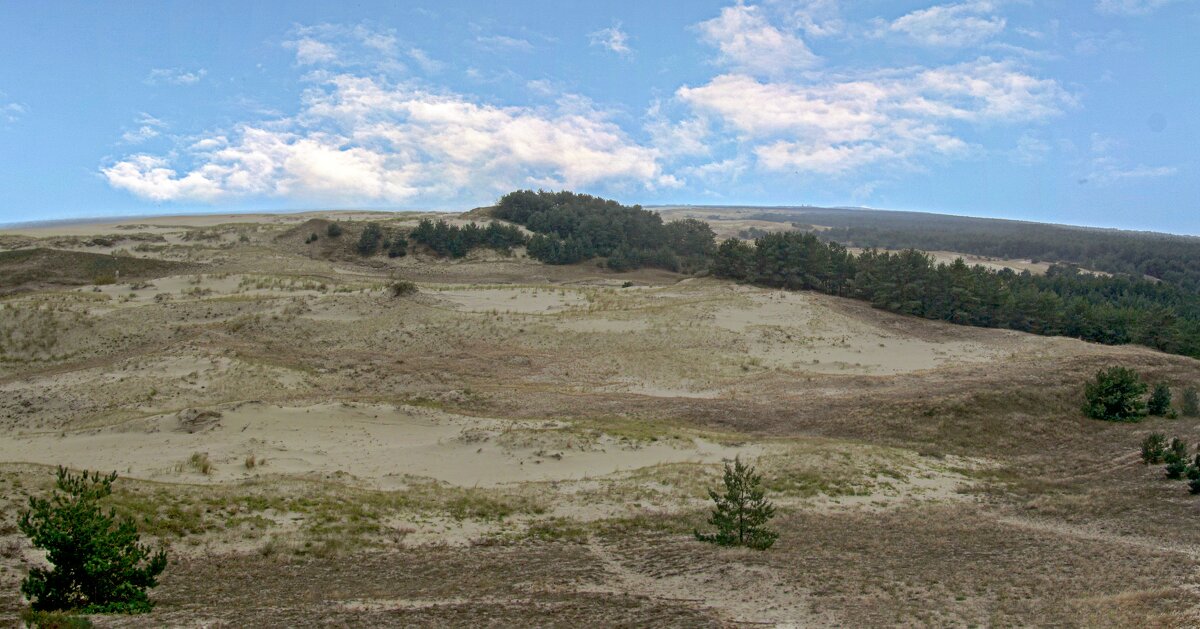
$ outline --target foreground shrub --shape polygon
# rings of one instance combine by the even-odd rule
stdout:
[[[1163,462],[1167,449],[1167,441],[1165,435],[1158,433],[1152,433],[1143,440],[1141,446],[1141,457],[1144,464],[1158,464]]]
[[[343,232],[342,228],[339,223],[334,222],[329,224],[326,231],[327,236],[333,238],[339,237]]]
[[[98,502],[111,493],[116,474],[105,475],[85,472],[75,476],[60,466],[57,473],[56,488],[49,499],[30,497],[30,509],[20,514],[19,527],[36,548],[45,550],[52,569],[33,568],[20,587],[35,611],[76,610],[86,613],[137,613],[150,611],[152,604],[145,591],[157,585],[157,577],[165,568],[167,561],[165,551],[152,552],[141,543],[133,521],[127,518],[119,521],[113,512],[102,510]]]
[[[723,495],[709,489],[709,494],[716,506],[707,522],[716,528],[716,534],[705,534],[695,531],[695,539],[724,546],[744,546],[760,550],[770,548],[779,534],[767,528],[766,524],[775,514],[774,506],[766,499],[760,475],[756,474],[753,467],[742,464],[739,458],[735,458],[733,466],[725,464],[723,482],[725,490]]]
[[[1141,400],[1148,387],[1140,379],[1138,373],[1132,369],[1116,366],[1108,369],[1097,372],[1095,378],[1085,386],[1085,394],[1086,402],[1083,408],[1084,413],[1090,418],[1112,421],[1124,421],[1135,420],[1145,413],[1145,405]]]

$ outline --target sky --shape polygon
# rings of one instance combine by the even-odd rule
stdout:
[[[967,0],[943,3],[865,0],[735,0],[339,2],[37,2],[0,0],[0,222],[175,213],[350,208],[466,210],[518,188],[570,189],[642,204],[861,206],[1200,234],[1200,0]]]

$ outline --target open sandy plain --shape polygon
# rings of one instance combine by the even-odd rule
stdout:
[[[880,313],[861,303],[811,293],[774,291],[655,271],[615,274],[591,265],[552,268],[515,254],[475,253],[457,262],[427,256],[357,258],[349,251],[362,218],[412,226],[418,215],[323,214],[183,217],[5,231],[0,241],[8,251],[50,247],[65,261],[68,253],[129,257],[126,277],[99,285],[58,268],[55,282],[30,281],[27,267],[0,300],[0,613],[12,618],[22,606],[16,585],[37,556],[14,526],[27,497],[49,490],[55,464],[121,473],[112,506],[136,519],[149,540],[169,546],[172,559],[148,616],[92,618],[98,626],[783,626],[1197,626],[1200,608],[1200,501],[1137,460],[1138,442],[1151,430],[1200,439],[1195,419],[1109,424],[1084,419],[1079,412],[1081,383],[1103,365],[1125,364],[1178,386],[1200,384],[1197,361],[1146,350],[955,326]],[[768,552],[718,549],[691,539],[706,517],[706,489],[718,482],[722,461],[738,455],[757,464],[779,509],[780,541]],[[304,244],[331,216],[344,221],[346,235]],[[399,278],[417,283],[417,294],[394,298],[389,286]]]

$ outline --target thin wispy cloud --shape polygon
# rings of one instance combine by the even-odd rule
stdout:
[[[27,113],[27,108],[22,104],[14,102],[4,102],[0,97],[0,119],[8,123],[16,123],[21,117]]]
[[[524,52],[530,52],[534,50],[534,45],[529,41],[525,39],[501,35],[477,36],[476,41],[482,48],[493,50],[502,50]]]
[[[202,68],[194,70],[186,70],[179,68],[157,68],[150,71],[144,81],[148,85],[175,85],[180,86],[193,85],[200,82],[207,74],[207,70]]]
[[[1179,1],[1180,0],[1098,0],[1095,5],[1096,10],[1102,14],[1112,16],[1143,16],[1148,15],[1164,7]]]
[[[996,14],[997,6],[993,2],[979,0],[962,3],[939,5],[914,11],[897,18],[879,32],[900,35],[917,44],[934,47],[962,47],[978,45],[993,38],[1004,31],[1008,20]]]
[[[629,45],[629,36],[621,28],[619,23],[610,27],[593,32],[589,34],[590,45],[600,47],[622,56],[628,56],[634,52]]]
[[[168,126],[165,122],[147,113],[141,113],[136,122],[136,128],[124,132],[121,137],[121,142],[125,144],[139,144],[146,141],[160,136],[162,132]]]

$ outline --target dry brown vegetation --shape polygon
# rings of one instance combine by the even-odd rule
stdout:
[[[12,233],[1,242],[25,252],[50,245],[78,253],[123,247],[144,275],[98,284],[60,271],[29,279],[0,301],[0,613],[13,618],[22,607],[16,586],[35,554],[14,527],[27,496],[49,489],[55,463],[121,473],[111,504],[173,550],[152,615],[95,619],[102,626],[337,624],[359,626],[727,626],[745,623],[802,626],[1196,626],[1200,621],[1200,530],[1193,526],[1200,500],[1138,460],[1138,442],[1154,430],[1200,441],[1200,423],[1190,418],[1116,425],[1084,419],[1079,412],[1082,383],[1100,368],[1118,363],[1179,387],[1200,384],[1197,361],[1146,350],[947,325],[880,313],[860,303],[814,294],[771,291],[654,271],[614,274],[590,265],[552,268],[517,255],[478,253],[454,262],[420,255],[362,261],[325,241],[326,220],[345,222],[344,241],[352,243],[356,219],[380,220],[387,229],[414,225],[419,215],[178,218],[96,227],[100,245],[85,231]],[[690,532],[705,519],[705,489],[719,478],[721,459],[737,454],[755,460],[778,507],[779,542],[768,552],[720,549],[693,541]],[[397,299],[391,288],[399,280],[414,282],[418,292]]]

